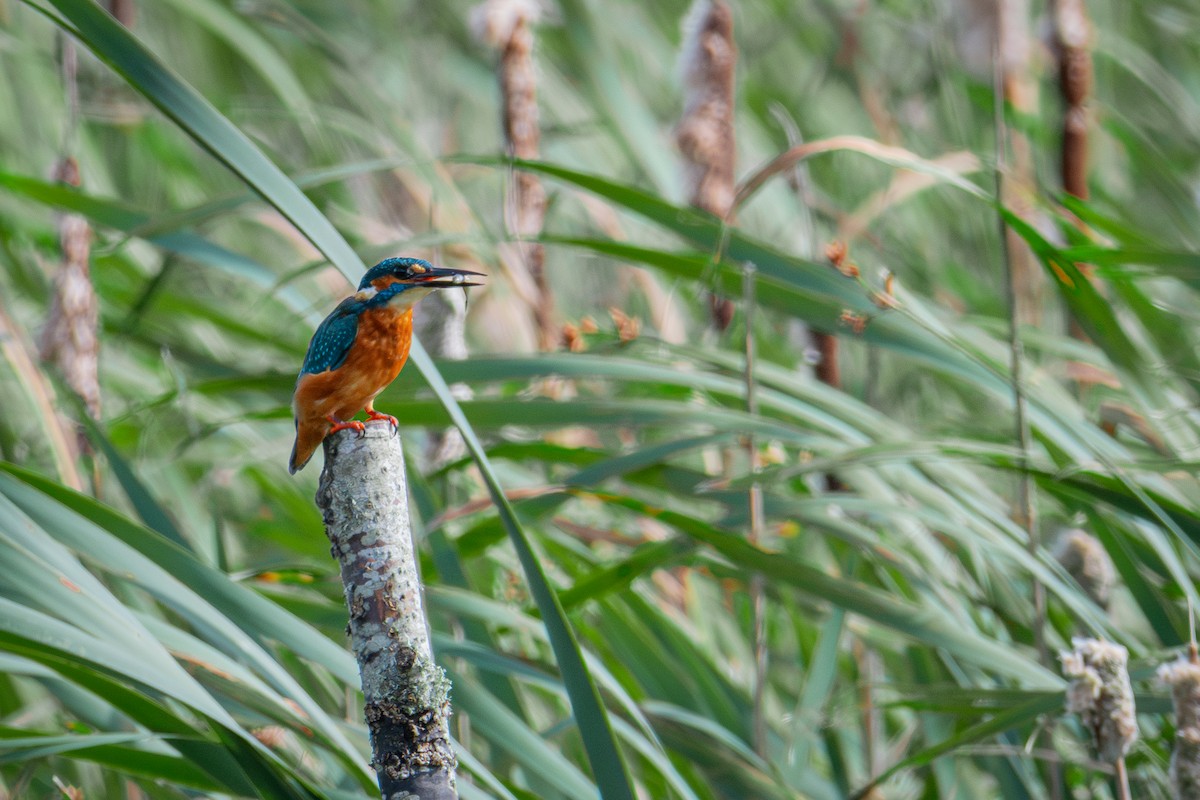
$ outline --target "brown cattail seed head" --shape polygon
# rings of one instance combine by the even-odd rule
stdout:
[[[98,302],[90,276],[92,230],[86,218],[77,214],[64,214],[57,219],[62,261],[54,280],[54,289],[47,321],[40,338],[39,347],[41,358],[56,365],[69,386],[82,398],[91,417],[100,418],[100,389],[98,379],[99,338],[98,334],[99,318]],[[80,182],[78,164],[69,157],[58,164],[55,171],[56,180],[77,187]]]
[[[1123,646],[1100,640],[1077,638],[1072,640],[1073,651],[1060,653],[1064,675],[1072,680],[1067,692],[1067,710],[1079,715],[1084,726],[1091,732],[1098,757],[1108,763],[1115,763],[1125,755],[1139,736],[1134,708],[1133,694],[1127,670],[1128,652]]]
[[[725,0],[695,0],[685,20],[681,56],[685,92],[684,109],[675,132],[676,141],[684,160],[686,191],[691,205],[723,218],[732,216],[735,195],[734,81],[737,53],[733,35],[733,15]],[[711,320],[718,331],[729,328],[734,312],[733,300],[714,294],[709,297]]]
[[[723,218],[730,212],[734,197],[734,75],[737,53],[733,37],[733,19],[729,6],[722,0],[696,0],[685,21],[682,63],[685,85],[685,109],[676,131],[676,138],[685,160],[688,191],[691,204]]]
[[[517,159],[534,160],[540,157],[540,119],[537,98],[537,75],[533,56],[535,40],[533,26],[542,18],[542,5],[536,0],[487,0],[472,11],[471,24],[475,37],[500,53],[498,72],[503,108],[503,126],[508,152]],[[559,333],[553,321],[553,298],[545,271],[545,248],[537,242],[518,241],[511,250],[532,280],[536,291],[528,301],[538,330],[539,347],[544,350],[552,349]],[[514,175],[507,217],[510,229],[520,239],[534,239],[542,233],[547,203],[547,195],[538,175],[518,170]]]
[[[1054,554],[1056,559],[1079,584],[1097,605],[1107,608],[1116,579],[1115,565],[1099,540],[1082,530],[1075,528],[1063,530],[1057,538]]]
[[[1175,739],[1170,766],[1170,777],[1173,790],[1172,796],[1181,800],[1197,800],[1200,796],[1200,664],[1189,658],[1182,657],[1177,661],[1162,665],[1157,672],[1158,679],[1171,688],[1175,713],[1176,729]]]

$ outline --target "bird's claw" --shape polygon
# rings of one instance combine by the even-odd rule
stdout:
[[[330,429],[326,435],[330,435],[341,430],[350,429],[355,430],[360,438],[365,434],[365,424],[357,420],[336,422]]]
[[[366,412],[369,421],[374,421],[383,420],[388,422],[391,427],[393,436],[398,433],[398,421],[396,417],[376,411],[372,409]]]

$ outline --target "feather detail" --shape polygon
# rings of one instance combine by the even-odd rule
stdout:
[[[385,304],[364,309],[354,317],[354,337],[342,348],[329,344],[325,351],[315,335],[304,369],[298,378],[293,399],[293,409],[297,433],[289,468],[293,473],[304,466],[333,426],[329,419],[348,420],[365,408],[397,377],[407,360],[412,338],[412,306],[400,310]],[[308,369],[325,364],[323,353],[337,354],[341,358],[334,367],[316,371]]]

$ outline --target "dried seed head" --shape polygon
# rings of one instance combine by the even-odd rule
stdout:
[[[1054,554],[1056,559],[1079,584],[1097,605],[1107,608],[1116,579],[1115,565],[1099,540],[1079,528],[1074,528],[1061,531],[1057,538]]]
[[[92,230],[86,218],[77,214],[64,214],[57,219],[62,261],[54,280],[54,291],[46,324],[40,336],[39,348],[41,359],[56,364],[69,386],[84,400],[90,417],[100,418],[100,390],[98,378],[99,339],[98,332],[99,321],[98,302],[90,276]],[[72,159],[65,159],[56,167],[55,179],[76,187],[80,182],[78,164]]]
[[[272,749],[281,749],[287,742],[289,733],[281,726],[273,725],[254,728],[250,733],[261,743],[265,746]]]
[[[1175,713],[1176,727],[1175,739],[1170,767],[1170,775],[1174,797],[1189,800],[1200,798],[1200,664],[1186,657],[1182,657],[1176,661],[1161,666],[1157,673],[1158,679],[1171,688]]]
[[[536,0],[488,0],[472,10],[470,16],[470,27],[476,39],[490,46],[502,49],[508,46],[518,28],[538,21],[542,15],[542,5]]]
[[[1092,734],[1097,753],[1101,761],[1114,763],[1123,758],[1137,738],[1138,730],[1135,716],[1133,695],[1127,669],[1128,652],[1123,646],[1100,640],[1077,638],[1072,640],[1073,651],[1060,653],[1064,675],[1072,680],[1067,693],[1067,710],[1079,715],[1083,724]]]
[[[733,117],[734,103],[734,73],[738,54],[733,37],[733,19],[729,6],[722,0],[696,0],[685,20],[681,60],[685,86],[685,107],[676,130],[676,140],[684,157],[688,197],[692,205],[724,218],[731,211],[735,194],[734,181],[735,151]]]
[[[533,160],[540,157],[540,120],[537,91],[537,73],[533,56],[535,41],[533,27],[543,16],[544,6],[537,0],[487,0],[471,11],[471,26],[476,38],[501,53],[497,70],[503,104],[503,126],[508,153],[515,158]],[[535,290],[525,299],[538,329],[539,347],[544,350],[553,349],[559,335],[554,320],[552,292],[545,271],[545,248],[537,242],[519,241],[504,249],[505,259],[514,271],[527,273]],[[542,233],[548,196],[538,175],[518,170],[514,175],[505,217],[510,229],[521,240],[537,238]]]

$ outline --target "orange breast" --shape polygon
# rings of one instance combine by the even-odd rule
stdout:
[[[298,382],[293,404],[297,420],[301,422],[322,420],[329,415],[345,420],[362,410],[396,378],[407,360],[412,338],[412,309],[398,311],[384,307],[360,315],[356,339],[344,363],[336,369],[316,374],[304,374]]]

